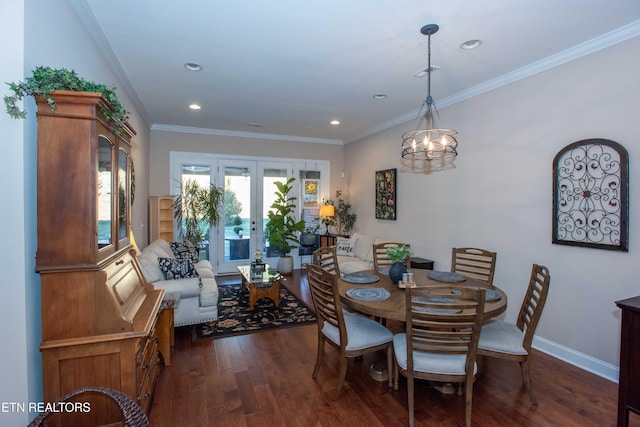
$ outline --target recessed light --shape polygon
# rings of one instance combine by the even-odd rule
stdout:
[[[470,50],[474,49],[478,47],[482,44],[481,40],[474,39],[463,42],[460,46],[460,48],[464,50]]]
[[[246,126],[253,127],[261,127],[264,125],[260,123],[247,123]]]
[[[386,99],[387,97],[387,95],[385,94],[376,94],[372,96],[374,97],[373,98],[378,100],[382,99]]]
[[[199,104],[193,103],[189,105],[189,108],[193,110],[200,110],[201,108],[201,106]]]
[[[340,121],[338,120],[333,120],[329,123],[332,125],[336,126],[340,124]]]
[[[187,70],[192,71],[200,71],[204,68],[199,64],[195,63],[185,63],[184,66]]]

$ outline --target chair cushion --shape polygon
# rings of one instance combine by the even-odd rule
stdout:
[[[164,275],[159,265],[158,260],[158,256],[151,251],[143,251],[137,258],[145,278],[149,282],[155,282],[164,279]]]
[[[498,352],[519,355],[528,355],[527,350],[522,346],[524,337],[523,333],[515,324],[498,320],[486,323],[482,326],[481,333],[479,340],[478,348]]]
[[[158,258],[159,266],[167,280],[172,280],[188,278],[199,278],[197,271],[196,271],[192,261],[188,259],[166,258]]]
[[[449,355],[419,352],[414,352],[413,365],[414,371],[426,372],[430,373],[450,375],[465,375],[466,355]],[[403,369],[407,370],[407,360],[406,333],[400,333],[393,336],[393,340],[394,352],[397,363]],[[474,363],[474,376],[477,371],[477,364]]]
[[[379,323],[367,317],[357,314],[343,311],[348,339],[346,350],[359,350],[387,343],[393,341],[393,335],[390,330]],[[340,345],[339,329],[325,321],[322,332],[326,337],[336,344]]]

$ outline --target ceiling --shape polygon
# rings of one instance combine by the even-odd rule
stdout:
[[[432,73],[432,94],[439,109],[459,101],[640,34],[640,1],[636,0],[358,0],[245,0],[223,1],[201,0],[88,0],[76,8],[81,18],[112,51],[137,105],[153,128],[248,136],[258,133],[259,137],[344,144],[414,118],[427,94],[427,79],[413,76],[427,66],[427,37],[419,33],[422,25],[436,23],[441,28],[432,38],[432,65],[440,68]],[[475,50],[461,50],[460,43],[478,38],[483,44]],[[184,63],[200,63],[202,71],[188,71]],[[197,102],[202,108],[196,112],[187,106]],[[385,99],[373,99],[376,94],[385,94]],[[340,120],[340,125],[330,125],[331,120]]]

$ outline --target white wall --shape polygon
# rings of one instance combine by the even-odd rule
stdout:
[[[412,171],[402,164],[400,155],[401,133],[408,130],[408,123],[345,146],[346,181],[351,195],[350,201],[358,215],[356,230],[410,242],[416,255],[436,260],[435,269],[449,270],[451,247],[474,246],[498,252],[495,283],[510,295],[506,319],[513,320],[519,309],[533,263],[547,265],[552,275],[549,297],[537,331],[536,343],[563,357],[572,358],[605,376],[617,379],[620,317],[615,301],[640,294],[638,253],[640,238],[637,209],[640,204],[640,178],[635,160],[640,152],[637,127],[640,87],[637,83],[637,71],[640,66],[640,38],[636,38],[441,110],[442,125],[459,130],[459,154],[452,169],[436,172]],[[552,161],[558,151],[569,143],[588,138],[607,138],[618,142],[628,149],[630,160],[630,248],[628,253],[556,245],[551,245],[552,193]],[[375,220],[373,171],[398,167],[398,221]]]
[[[0,284],[5,303],[0,311],[0,340],[3,344],[3,362],[0,369],[0,404],[37,402],[42,400],[41,345],[40,291],[39,276],[35,273],[36,229],[36,134],[35,103],[29,98],[25,102],[28,116],[26,120],[15,120],[6,115],[4,105],[0,114],[0,127],[3,131],[3,152],[0,173],[3,201],[11,204],[11,209],[5,210],[3,218],[6,224],[0,258],[3,274]],[[0,38],[5,41],[0,46],[1,65],[0,70],[0,95],[9,94],[4,82],[13,82],[21,80],[39,65],[76,70],[84,78],[118,87],[118,96],[131,113],[131,123],[137,132],[132,153],[136,168],[138,195],[131,214],[135,223],[146,223],[147,210],[149,126],[143,119],[143,113],[136,109],[131,95],[121,88],[124,84],[119,77],[118,66],[110,62],[109,52],[91,32],[92,22],[82,15],[81,2],[25,0],[0,2]],[[18,411],[0,411],[0,425],[25,425],[37,414]]]
[[[29,385],[34,383],[28,380],[28,364],[32,361],[33,343],[27,341],[26,305],[26,276],[32,274],[27,271],[26,258],[25,171],[25,148],[22,142],[24,135],[24,122],[12,119],[5,113],[4,102],[0,116],[0,128],[3,134],[3,153],[1,157],[0,178],[2,185],[2,199],[12,207],[3,211],[4,228],[3,233],[3,243],[0,247],[0,268],[3,272],[0,288],[4,301],[3,307],[0,311],[0,340],[3,344],[3,361],[0,365],[0,404],[23,403],[29,400]],[[0,56],[3,64],[0,68],[0,82],[15,81],[23,76],[23,56],[24,8],[21,2],[0,2],[0,39],[13,41],[0,44]],[[0,425],[26,425],[29,418],[24,412],[18,411],[0,412]],[[2,83],[0,94],[5,95],[6,86]]]

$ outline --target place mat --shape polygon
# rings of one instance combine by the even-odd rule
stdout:
[[[387,300],[390,296],[390,292],[383,288],[354,288],[347,290],[346,295],[351,298],[355,300],[365,301],[369,302]]]
[[[475,286],[465,286],[466,288],[475,289],[484,289],[486,290],[485,297],[485,301],[495,301],[500,299],[501,297],[501,293],[493,289],[483,288]],[[459,291],[455,290],[451,292],[459,295],[460,293]]]
[[[418,311],[430,313],[453,314],[460,313],[462,310],[458,309],[434,308],[428,307],[414,307]],[[444,297],[417,297],[413,300],[419,301],[435,303],[451,303],[455,302],[452,299]]]
[[[344,275],[342,279],[347,282],[359,284],[365,284],[374,283],[380,280],[379,279],[378,275],[357,272],[356,273],[352,273]]]
[[[431,271],[427,276],[433,280],[444,282],[459,282],[464,281],[467,279],[464,275],[457,273],[451,272],[435,271]]]

